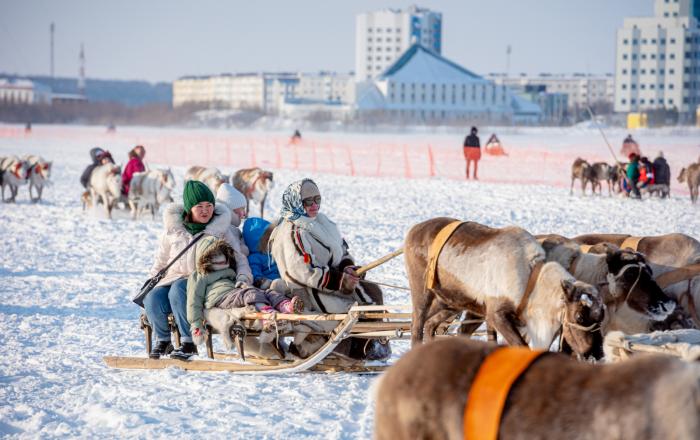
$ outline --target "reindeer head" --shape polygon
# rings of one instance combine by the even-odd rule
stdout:
[[[158,175],[159,185],[156,197],[157,202],[161,204],[172,202],[171,193],[175,187],[175,183],[174,178],[172,172],[170,168],[166,169],[160,169],[156,171]]]
[[[608,250],[606,257],[609,272],[607,276],[610,294],[616,301],[624,302],[632,309],[640,313],[645,314],[657,321],[661,321],[667,318],[675,309],[676,303],[662,291],[654,279],[652,271],[643,254],[629,250]]]
[[[682,168],[679,175],[677,179],[679,183],[683,183],[686,181],[687,177],[687,170],[686,168]]]
[[[119,198],[121,195],[122,180],[121,175],[121,167],[116,165],[111,165],[107,173],[107,189],[115,198]]]
[[[600,330],[600,325],[605,316],[605,305],[598,290],[592,285],[572,279],[562,279],[561,284],[565,305],[562,325],[563,337],[576,354],[584,358],[592,356],[598,359],[603,358],[602,343],[602,336]]]

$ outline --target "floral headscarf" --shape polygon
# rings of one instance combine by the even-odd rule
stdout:
[[[308,217],[302,203],[301,192],[301,188],[305,183],[309,182],[317,186],[313,180],[307,178],[291,183],[285,190],[282,197],[282,207],[280,213],[280,217],[289,221],[293,221],[303,216]]]

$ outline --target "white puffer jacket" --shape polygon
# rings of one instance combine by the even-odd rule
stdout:
[[[155,257],[155,261],[148,276],[152,277],[163,268],[191,242],[194,236],[185,229],[182,218],[185,207],[181,204],[171,204],[165,210],[163,216],[165,232],[161,238]],[[157,286],[167,286],[179,279],[187,278],[196,269],[196,246],[192,246],[189,250],[174,263]],[[231,224],[230,210],[225,206],[216,205],[213,219],[206,227],[203,233],[219,238],[234,237],[227,233]],[[241,251],[240,240],[231,239],[229,243],[235,251],[237,270],[237,280],[252,284],[252,273],[246,257]]]

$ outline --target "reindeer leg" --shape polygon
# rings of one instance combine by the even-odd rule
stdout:
[[[573,190],[575,179],[575,178],[572,174],[571,180],[570,195],[573,195]]]
[[[37,201],[40,201],[42,197],[43,191],[43,185],[41,186],[37,186],[38,196]]]
[[[526,346],[528,345],[518,330],[517,319],[513,305],[510,301],[499,298],[489,298],[486,303],[487,326],[490,323],[497,332],[500,333],[509,345],[517,345]]]
[[[412,310],[413,308],[411,327],[411,345],[415,346],[423,341],[423,333],[426,320],[426,315],[429,308],[435,298],[435,294],[432,290],[424,288],[422,294],[416,294],[412,291]]]
[[[267,193],[265,193],[260,204],[261,219],[262,218],[264,218],[264,207],[267,195]]]

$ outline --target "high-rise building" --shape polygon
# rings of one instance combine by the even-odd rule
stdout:
[[[617,33],[616,69],[615,84],[615,112],[634,112],[667,109],[679,111],[681,121],[691,121],[700,102],[700,32],[698,16],[700,12],[700,2],[696,0],[655,0],[654,17],[625,18],[623,26]]]
[[[441,54],[442,44],[442,14],[412,5],[406,10],[387,9],[359,14],[356,18],[355,71],[356,81],[363,81],[378,76],[415,43],[437,54]]]

